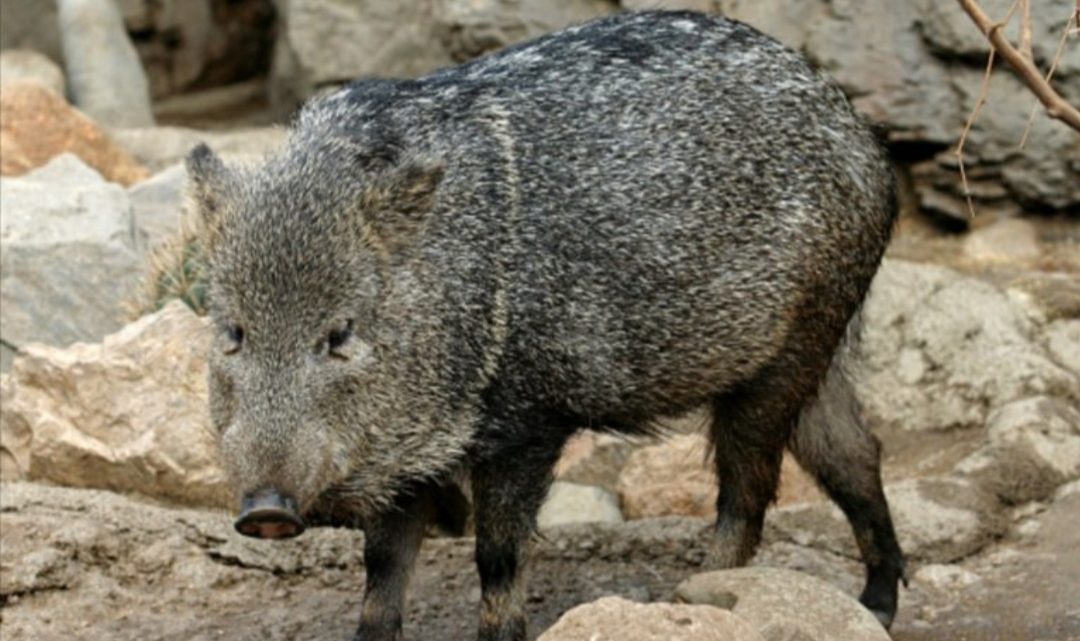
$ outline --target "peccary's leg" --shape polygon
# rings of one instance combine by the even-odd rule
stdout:
[[[708,563],[711,567],[722,569],[745,565],[753,555],[760,540],[766,509],[775,497],[783,451],[797,414],[797,408],[772,395],[776,391],[763,380],[756,379],[714,399],[711,435],[715,450],[714,456],[720,486],[717,507],[716,542]]]
[[[425,490],[402,499],[383,514],[367,520],[364,524],[365,541],[364,558],[366,573],[366,587],[360,624],[353,641],[399,641],[402,637],[402,626],[406,589],[423,536],[426,524],[434,510],[430,494]]]
[[[525,548],[534,529],[535,516],[550,486],[551,470],[558,456],[562,442],[538,443],[534,441],[526,447],[509,448],[472,469],[472,485],[476,526],[476,558],[482,590],[478,639],[482,641],[526,641],[526,616],[524,608],[524,574],[526,558]]]
[[[898,582],[904,578],[904,562],[883,490],[880,469],[880,443],[861,422],[853,389],[835,364],[830,370],[820,394],[804,411],[791,442],[791,449],[802,466],[815,477],[821,486],[846,515],[852,527],[867,570],[867,580],[860,600],[888,629],[897,610]]]

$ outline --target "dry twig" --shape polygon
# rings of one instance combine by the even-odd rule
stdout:
[[[1016,70],[1020,79],[1036,96],[1045,107],[1048,115],[1063,122],[1080,133],[1080,110],[1068,103],[1054,90],[1035,66],[1033,61],[1029,60],[1009,42],[1002,32],[1002,28],[1007,21],[994,23],[974,0],[957,0],[960,4],[992,44],[994,50]],[[1080,8],[1073,14],[1080,12]]]
[[[1074,27],[1080,27],[1080,0],[1077,0],[1077,9],[1066,22],[1049,68],[1045,78],[1048,83],[1051,80],[1064,54],[1066,44],[1070,35],[1079,31]],[[1025,145],[1033,124],[1040,103],[1037,99],[1032,105],[1024,132],[1018,144],[1018,148],[1022,149]]]

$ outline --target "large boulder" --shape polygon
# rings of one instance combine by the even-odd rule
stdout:
[[[1080,411],[1059,399],[1044,397],[1035,397],[1014,402],[1000,408],[989,417],[987,426],[988,442],[984,447],[959,463],[957,469],[1006,502],[1015,504],[1048,499],[1060,485],[1080,477]]]
[[[233,500],[218,458],[215,438],[206,409],[207,397],[206,355],[209,337],[207,322],[176,301],[96,343],[59,348],[43,345],[26,346],[4,383],[0,430],[0,464],[5,478],[19,477],[77,487],[99,488],[142,495],[183,504],[230,507]]]
[[[602,488],[560,481],[556,481],[552,484],[547,497],[537,516],[537,525],[541,530],[568,524],[596,522],[618,523],[623,521],[616,495]]]
[[[110,181],[130,185],[146,177],[149,173],[130,154],[116,144],[106,131],[80,111],[68,105],[61,95],[34,81],[4,83],[0,92],[0,176],[17,176],[42,166],[60,154],[67,152],[74,154]]]
[[[441,41],[455,61],[463,61],[521,41],[531,39],[573,24],[585,22],[611,12],[616,8],[611,0],[534,0],[530,2],[509,3],[498,0],[441,0],[437,18]]]
[[[180,230],[187,179],[186,167],[181,163],[177,163],[130,188],[128,194],[133,210],[134,223],[136,228],[136,242],[141,252],[151,250],[167,239],[174,237]]]
[[[63,72],[57,64],[44,55],[36,51],[15,49],[0,51],[0,85],[15,82],[32,81],[50,89],[58,95],[63,96],[65,92],[65,78]]]
[[[617,486],[624,514],[629,519],[675,516],[715,517],[718,486],[709,444],[704,435],[691,433],[677,436],[656,444],[639,448],[630,455],[620,474]],[[784,457],[776,503],[782,506],[821,500],[823,497],[812,478],[807,475],[789,455]]]
[[[0,4],[0,50],[17,49],[27,49],[41,52],[54,62],[61,62],[62,57],[55,0],[3,0]]]
[[[1020,292],[1014,292],[942,267],[886,259],[877,275],[863,311],[862,335],[853,360],[857,375],[853,377],[858,394],[872,427],[916,431],[982,427],[992,410],[1012,401],[1038,395],[1056,396],[1080,402],[1080,377],[1057,363],[1040,342],[1040,311]]]
[[[238,160],[242,157],[255,157],[262,156],[278,148],[286,137],[286,131],[279,127],[248,128],[225,131],[206,131],[174,126],[113,129],[110,134],[118,144],[136,158],[138,162],[155,172],[160,172],[182,162],[190,151],[200,143],[205,143],[220,155]]]
[[[885,491],[901,547],[911,560],[948,563],[975,553],[1005,533],[1007,525],[1002,505],[993,494],[968,479],[945,476],[907,479],[886,485]],[[769,536],[807,546],[855,557],[859,555],[848,521],[837,507],[830,503],[809,503],[782,507],[768,512],[766,519]]]
[[[291,105],[305,99],[321,87],[339,84],[362,76],[415,77],[491,51],[614,11],[618,6],[610,0],[541,0],[507,3],[500,0],[439,0],[435,2],[399,2],[395,0],[291,0],[283,5],[284,26],[275,49],[272,76],[272,97],[278,104]]]
[[[21,177],[0,177],[2,195],[0,223],[0,337],[4,345],[18,349],[33,341],[65,346],[75,341],[94,341],[123,326],[123,303],[131,297],[138,282],[142,264],[136,252],[131,209],[127,195],[120,186],[108,182],[73,155],[63,154],[42,168]]]
[[[140,60],[127,34],[120,11],[112,0],[58,0],[58,15],[65,62],[72,99],[79,108],[104,125],[112,127],[134,127],[153,125],[154,119],[150,102],[149,84]]]
[[[831,584],[803,573],[785,569],[762,567],[751,567],[696,574],[680,584],[676,590],[676,598],[685,603],[716,606],[730,610],[756,627],[766,641],[889,641],[890,637],[874,615],[853,598]]]
[[[320,86],[339,84],[361,76],[413,77],[453,63],[451,57],[440,43],[436,27],[434,2],[400,2],[393,0],[361,0],[350,2],[339,0],[290,0],[282,17],[284,23],[275,51],[272,75],[275,100],[282,103],[295,103],[309,96]]]
[[[920,169],[918,187],[924,206],[965,221],[967,216],[953,149],[966,119],[976,104],[989,46],[957,2],[918,0],[911,2],[830,2],[826,0],[771,0],[765,1],[719,0],[722,12],[747,22],[801,50],[839,82],[861,112],[888,127],[891,140],[928,160]],[[989,98],[971,132],[964,151],[973,191],[991,201],[1007,198],[1064,210],[1080,205],[1080,138],[1062,123],[1039,113],[1024,148],[1017,147],[1036,99],[1011,73],[994,73]],[[1033,48],[1037,64],[1047,70],[1075,3],[1071,0],[1034,0],[1031,7]],[[1064,97],[1074,103],[1080,100],[1080,50],[1067,47],[1055,75],[1055,84]],[[981,4],[992,17],[1005,16],[1013,0],[985,0]]]
[[[537,641],[764,641],[753,626],[734,614],[712,606],[659,603],[641,604],[617,597],[605,597],[591,603],[575,607],[562,616],[558,622],[538,637]]]

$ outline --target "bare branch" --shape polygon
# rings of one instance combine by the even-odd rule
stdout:
[[[1045,78],[1048,83],[1051,80],[1063,56],[1068,38],[1074,30],[1073,27],[1080,19],[1080,0],[1077,0],[1077,11],[1072,14],[1067,21],[1064,28],[1053,58]],[[1031,130],[1037,110],[1039,102],[1035,101],[1031,108],[1024,132],[1018,145],[1021,150],[1025,145]]]
[[[1031,11],[1030,0],[1020,0],[1021,19],[1020,28],[1019,50],[1022,56],[1031,62],[1034,62],[1034,58],[1032,46]]]
[[[1080,133],[1080,110],[1068,103],[1053,89],[1033,63],[1017,50],[1002,33],[1003,23],[994,23],[981,8],[975,0],[957,0],[988,39],[994,48],[1017,72],[1021,80],[1036,96],[1045,107],[1048,115],[1063,122]],[[1075,12],[1080,14],[1080,5]]]
[[[962,181],[963,192],[968,206],[970,219],[975,217],[975,210],[972,196],[967,177],[963,156],[963,152],[967,137],[973,124],[986,101],[996,50],[992,48],[988,57],[986,68],[976,103],[966,123],[955,152]]]

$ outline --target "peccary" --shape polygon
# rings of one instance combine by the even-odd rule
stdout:
[[[882,257],[896,214],[893,176],[882,146],[841,94],[796,53],[736,21],[684,11],[616,14],[414,80],[362,80],[311,103],[299,113],[284,149],[255,167],[227,167],[206,147],[195,148],[188,161],[207,262],[209,311],[217,327],[211,358],[211,408],[227,470],[243,502],[237,530],[266,538],[294,537],[313,521],[357,524],[365,530],[366,591],[357,640],[400,639],[405,589],[426,525],[447,510],[441,498],[453,478],[468,478],[475,510],[476,558],[482,585],[478,638],[490,641],[524,640],[523,552],[564,442],[581,427],[631,434],[649,433],[655,419],[709,404],[719,495],[714,566],[745,564],[759,543],[765,509],[774,497],[782,453],[788,447],[849,517],[868,572],[862,600],[887,626],[894,616],[904,564],[881,487],[878,443],[860,423],[838,354]]]

